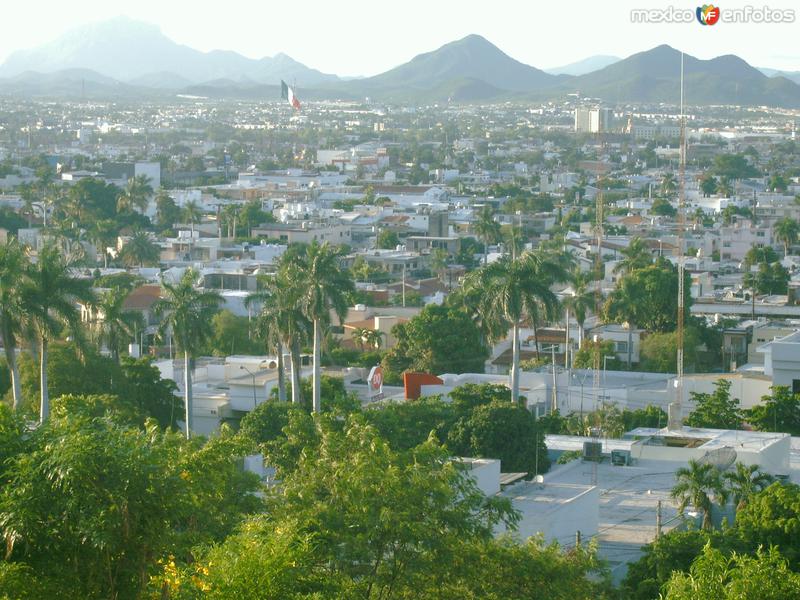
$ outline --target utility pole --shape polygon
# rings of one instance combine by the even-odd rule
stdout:
[[[553,388],[552,403],[551,414],[554,414],[558,409],[557,382],[557,378],[555,358],[555,344],[551,344],[551,354],[552,370]]]
[[[402,271],[402,305],[404,309],[406,306],[406,265],[404,261]]]
[[[656,535],[655,537],[657,541],[661,535],[662,521],[662,504],[660,499],[657,503],[656,512]]]
[[[575,544],[576,548],[580,548],[582,540],[581,530],[577,530],[576,533]]]

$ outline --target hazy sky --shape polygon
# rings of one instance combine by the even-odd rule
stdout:
[[[790,24],[719,24],[703,27],[696,22],[676,24],[631,24],[631,8],[664,8],[672,6],[694,10],[697,4],[678,1],[579,0],[542,2],[535,0],[406,0],[395,2],[356,0],[231,0],[208,2],[201,0],[139,0],[120,2],[113,0],[5,0],[0,25],[0,61],[16,49],[32,47],[52,39],[73,26],[121,15],[158,24],[165,34],[176,41],[201,50],[230,49],[255,58],[284,52],[303,63],[323,71],[346,75],[372,75],[406,61],[415,55],[471,33],[480,33],[516,59],[539,68],[557,67],[598,53],[624,56],[665,42],[700,58],[736,53],[755,66],[800,70],[800,3],[795,0],[769,0],[769,8],[795,8],[798,20]],[[721,10],[748,5],[759,7],[766,5],[755,0],[723,1]]]

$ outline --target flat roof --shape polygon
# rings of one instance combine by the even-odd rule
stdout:
[[[784,433],[750,431],[684,427],[675,430],[641,427],[628,432],[625,436],[646,437],[669,437],[692,438],[708,440],[696,447],[707,450],[728,447],[757,452],[770,445],[789,436]]]

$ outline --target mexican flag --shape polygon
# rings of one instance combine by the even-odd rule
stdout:
[[[289,102],[295,110],[300,110],[301,105],[292,88],[287,85],[285,81],[281,80],[281,97]]]

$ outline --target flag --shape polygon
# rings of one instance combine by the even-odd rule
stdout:
[[[292,88],[285,83],[285,81],[281,80],[281,94],[282,98],[288,101],[292,106],[296,110],[300,110],[301,105]]]

